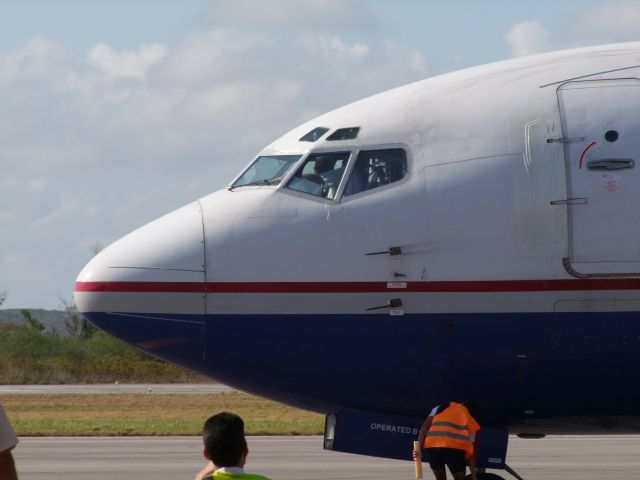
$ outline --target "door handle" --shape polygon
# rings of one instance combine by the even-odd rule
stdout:
[[[635,164],[634,159],[605,159],[601,160],[594,160],[587,162],[587,169],[594,171],[608,171],[628,169],[634,168]]]

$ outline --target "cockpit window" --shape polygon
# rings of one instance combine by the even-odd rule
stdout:
[[[259,156],[253,163],[234,183],[231,188],[247,186],[252,186],[277,185],[291,168],[296,161],[300,159],[301,155],[276,155],[272,156]]]
[[[354,139],[357,137],[360,129],[360,127],[350,127],[348,128],[342,128],[337,130],[330,135],[327,139],[329,141],[334,141]]]
[[[310,154],[304,164],[289,182],[287,188],[297,191],[302,192],[329,199],[334,199],[338,187],[342,178],[350,156],[350,152],[334,152],[330,153],[324,153]]]
[[[316,141],[329,131],[329,128],[323,127],[317,127],[312,130],[299,139],[299,141],[311,142],[315,142]]]
[[[407,169],[407,163],[406,152],[402,149],[388,149],[361,151],[359,154],[348,181],[344,190],[344,196],[352,195],[398,181],[406,175]]]

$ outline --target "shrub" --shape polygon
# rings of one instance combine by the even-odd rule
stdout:
[[[202,382],[205,378],[158,359],[148,356],[101,332],[97,332],[90,337],[62,337],[54,333],[47,332],[28,324],[18,325],[3,325],[0,329],[0,383],[11,384],[78,383],[131,382],[171,383],[188,382]]]

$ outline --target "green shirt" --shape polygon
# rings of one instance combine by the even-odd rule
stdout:
[[[260,475],[248,473],[238,473],[222,471],[216,471],[210,478],[217,480],[270,480],[269,478]]]

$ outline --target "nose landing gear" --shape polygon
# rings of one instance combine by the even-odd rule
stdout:
[[[506,480],[498,474],[484,471],[488,468],[493,469],[504,470],[518,480],[525,480],[506,464],[507,447],[509,438],[506,430],[490,428],[482,428],[478,433],[476,441],[477,448],[476,463],[478,468],[477,475],[477,480]],[[471,475],[467,475],[464,480],[471,480]]]

